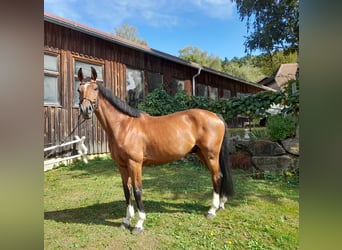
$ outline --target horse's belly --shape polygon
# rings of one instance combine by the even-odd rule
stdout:
[[[191,151],[194,145],[188,144],[179,145],[175,144],[177,145],[167,145],[167,147],[163,146],[154,148],[148,147],[148,151],[147,149],[144,156],[144,165],[154,165],[163,164],[171,162],[178,160],[182,158]]]

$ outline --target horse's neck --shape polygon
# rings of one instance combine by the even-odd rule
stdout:
[[[102,127],[106,132],[108,136],[113,136],[115,131],[114,130],[115,128],[119,128],[122,121],[127,118],[127,116],[121,112],[107,101],[105,98],[101,97],[98,100],[98,107],[96,112],[95,113],[102,126]]]

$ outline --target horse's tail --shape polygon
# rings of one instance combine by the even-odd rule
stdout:
[[[220,169],[223,176],[221,182],[220,197],[227,197],[232,196],[234,192],[233,187],[233,183],[230,165],[229,161],[228,134],[228,127],[226,123],[223,119],[224,118],[220,117],[223,121],[225,125],[225,132],[223,140],[220,151],[219,160]]]

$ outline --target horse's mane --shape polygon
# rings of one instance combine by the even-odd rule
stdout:
[[[119,98],[113,94],[112,90],[105,88],[106,87],[102,84],[98,84],[98,86],[99,90],[106,100],[108,100],[110,103],[112,105],[117,109],[123,113],[128,115],[132,117],[140,117],[144,112],[130,106]]]

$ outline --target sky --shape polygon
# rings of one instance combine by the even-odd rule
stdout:
[[[230,0],[114,0],[44,0],[44,11],[99,30],[105,32],[115,34],[115,27],[120,27],[124,24],[128,24],[137,28],[137,36],[147,42],[149,47],[175,56],[179,56],[179,50],[188,46],[198,47],[202,51],[206,51],[208,56],[218,56],[223,60],[226,58],[230,60],[234,57],[242,57],[246,55],[245,50],[244,43],[247,32],[245,22],[241,21],[237,12],[235,4]]]

